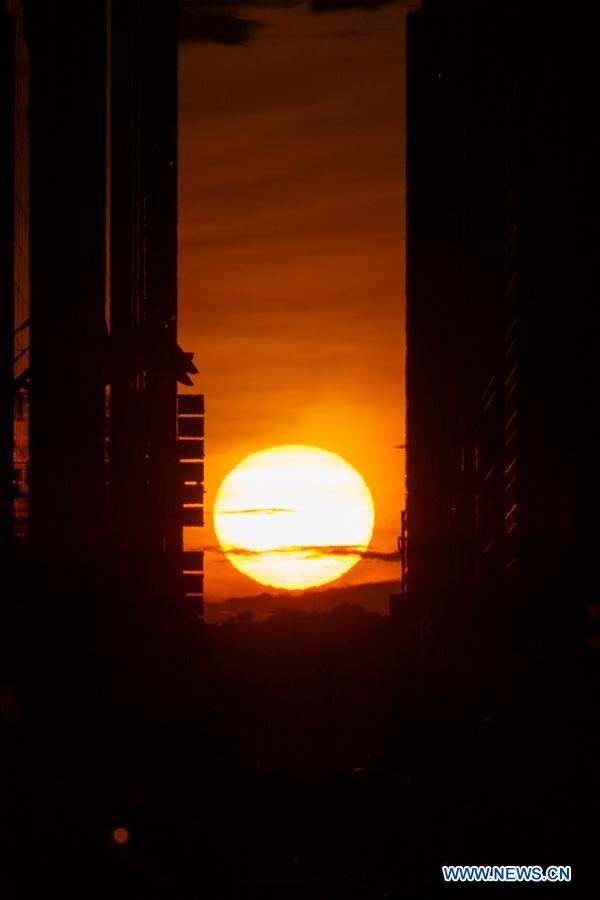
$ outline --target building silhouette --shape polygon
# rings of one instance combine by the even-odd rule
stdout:
[[[553,16],[542,3],[450,3],[443,0],[424,0],[421,9],[408,15],[407,312],[407,397],[408,593],[431,628],[434,666],[485,670],[498,679],[535,666],[565,673],[595,645],[590,606],[598,496],[594,457],[598,449],[592,386],[594,349],[592,248],[598,236],[590,197],[594,136],[590,113],[593,53],[589,53],[585,14]]]
[[[111,513],[117,524],[122,582],[147,583],[147,590],[170,597],[184,590],[189,606],[201,613],[202,561],[198,554],[183,556],[182,526],[202,524],[204,410],[201,398],[183,397],[178,418],[177,382],[192,385],[190,375],[198,370],[177,344],[177,191],[178,29],[177,4],[169,0],[149,4],[130,0],[112,4],[110,53],[110,310],[111,360],[109,441]]]
[[[92,564],[103,543],[107,523],[104,516],[104,386],[107,375],[107,335],[105,308],[107,262],[106,223],[106,82],[107,23],[105,6],[100,2],[84,3],[51,1],[47,3],[25,2],[26,30],[30,50],[31,206],[31,461],[30,472],[32,545],[52,580],[68,581],[70,571],[78,581],[80,574],[72,565],[82,558]]]
[[[58,592],[78,603],[84,598],[113,596],[115,606],[130,606],[142,619],[186,612],[202,616],[202,553],[184,554],[183,527],[203,524],[204,405],[201,395],[187,394],[178,400],[177,383],[192,386],[193,358],[177,344],[177,5],[174,0],[106,2],[11,0],[0,7],[2,50],[2,210],[0,351],[2,420],[0,511],[3,544],[25,537],[37,578],[30,591],[40,600]]]
[[[28,534],[29,516],[28,464],[29,458],[29,324],[30,320],[29,259],[29,131],[27,118],[29,102],[29,54],[24,32],[22,4],[15,1],[0,3],[0,315],[0,478],[0,544],[7,546],[25,540]]]

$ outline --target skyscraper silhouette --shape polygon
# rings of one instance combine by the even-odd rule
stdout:
[[[450,3],[443,0],[427,0],[408,19],[408,334],[407,393],[408,591],[433,630],[437,663],[458,668],[480,667],[498,673],[538,666],[561,671],[589,649],[589,584],[593,579],[591,541],[596,515],[597,479],[590,464],[590,447],[597,447],[597,427],[591,418],[591,293],[594,284],[589,251],[597,232],[588,195],[594,169],[589,109],[593,54],[588,54],[585,17],[553,16],[543,3]],[[574,411],[583,402],[583,417]]]
[[[29,460],[29,342],[30,338],[29,241],[29,129],[27,120],[29,101],[29,54],[24,32],[22,3],[14,1],[0,4],[0,296],[0,481],[0,545],[14,545],[15,540],[22,541],[28,536],[29,512],[28,464]]]
[[[30,541],[40,578],[33,592],[40,598],[56,592],[78,604],[85,597],[118,594],[143,616],[176,614],[184,597],[194,616],[202,613],[202,556],[183,554],[183,525],[202,524],[204,406],[199,395],[188,395],[178,408],[177,383],[191,384],[192,354],[183,352],[177,342],[177,212],[178,56],[176,1],[108,3],[104,0],[37,3],[25,1],[23,19],[20,2],[3,3],[2,164],[2,274],[7,302],[2,304],[1,391],[3,417],[0,498],[3,543],[30,526]]]
[[[188,355],[177,344],[177,89],[177,4],[167,0],[151,4],[129,0],[112,5],[110,55],[111,158],[110,163],[110,316],[111,350],[110,412],[110,503],[121,564],[119,580],[145,586],[145,593],[172,596],[182,592],[182,569],[198,568],[199,560],[183,559],[182,524],[202,524],[200,505],[182,507],[184,481],[198,481],[197,502],[202,503],[200,464],[196,464],[195,478],[181,476],[180,451],[193,449],[190,444],[178,442],[177,381],[191,385],[189,375],[197,371]],[[192,459],[203,460],[203,441],[196,442]],[[192,436],[203,438],[202,426]],[[203,406],[197,425],[203,426]]]
[[[107,376],[108,341],[105,315],[106,273],[106,12],[104,3],[50,2],[25,4],[27,33],[31,62],[31,534],[36,553],[47,558],[48,572],[58,565],[65,580],[81,558],[92,564],[104,538],[104,387]]]

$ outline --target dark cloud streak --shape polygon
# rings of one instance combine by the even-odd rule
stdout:
[[[312,0],[310,7],[310,11],[317,14],[322,13],[346,11],[352,10],[375,11],[389,4],[399,2],[399,0]]]
[[[306,553],[309,558],[316,558],[357,556],[364,560],[376,560],[382,562],[396,562],[400,561],[400,555],[397,551],[391,552],[380,551],[372,549],[365,549],[359,546],[351,546],[294,545],[264,550],[255,550],[238,547],[225,550],[220,547],[210,547],[210,551],[246,558],[259,558],[264,555],[298,553]]]
[[[257,508],[255,509],[245,509],[221,511],[218,515],[235,515],[258,514],[269,514],[292,513],[297,511],[293,509],[283,508]]]
[[[266,24],[258,20],[245,18],[237,13],[240,8],[286,8],[297,5],[297,0],[238,0],[234,2],[227,0],[181,0],[179,7],[179,35],[181,43],[210,43],[233,46],[243,46],[255,39]],[[307,7],[307,11],[314,14],[329,13],[358,10],[367,11],[376,11],[385,6],[402,0],[311,0]],[[366,33],[348,30],[326,36],[342,38],[364,36]]]
[[[186,2],[180,3],[179,12],[179,38],[182,43],[211,43],[234,46],[243,46],[253,39],[261,28],[266,26],[258,20],[243,18],[237,15],[235,8],[228,3],[222,3],[216,2]]]

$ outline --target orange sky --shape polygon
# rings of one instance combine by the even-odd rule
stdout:
[[[362,473],[372,492],[377,513],[372,548],[394,552],[404,500],[404,452],[394,447],[404,442],[404,6],[400,2],[377,10],[310,14],[305,6],[244,8],[244,16],[266,23],[243,47],[185,42],[180,52],[180,344],[196,354],[196,387],[206,395],[206,528],[188,534],[189,546],[216,546],[211,513],[215,494],[226,473],[248,454],[275,444],[308,443],[339,453]],[[206,599],[262,593],[266,589],[238,572],[221,554],[208,550],[206,558]],[[399,564],[364,559],[339,584],[399,578]]]

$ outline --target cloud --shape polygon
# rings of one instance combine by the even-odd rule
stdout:
[[[245,7],[260,8],[285,8],[298,5],[298,0],[179,0],[179,40],[184,43],[211,43],[234,46],[242,46],[247,44],[258,36],[259,31],[268,26],[262,21],[241,16],[237,10]],[[311,0],[306,9],[311,13],[316,14],[357,10],[368,11],[376,11],[382,7],[402,0]],[[364,32],[349,30],[337,32],[328,36],[341,38],[365,36]]]
[[[296,512],[296,510],[283,508],[257,508],[255,509],[245,509],[221,511],[218,515],[235,515],[258,514],[268,514],[291,513]]]
[[[240,46],[246,44],[256,36],[257,31],[266,26],[261,21],[238,16],[235,7],[217,2],[194,2],[188,0],[179,4],[179,37],[181,42],[212,43],[235,46]]]
[[[386,5],[400,1],[398,0],[312,0],[310,7],[311,12],[316,13],[320,13],[335,12],[351,10],[360,10],[375,11]]]
[[[239,547],[230,548],[226,551],[227,555],[245,558],[259,558],[265,555],[299,553],[305,554],[309,558],[320,558],[357,556],[364,560],[376,560],[382,562],[398,562],[401,558],[398,551],[388,552],[371,549],[358,545],[345,545],[341,546],[331,545],[324,546],[320,545],[293,545],[284,547],[262,550],[255,550]],[[221,547],[206,548],[218,553],[226,553]]]

